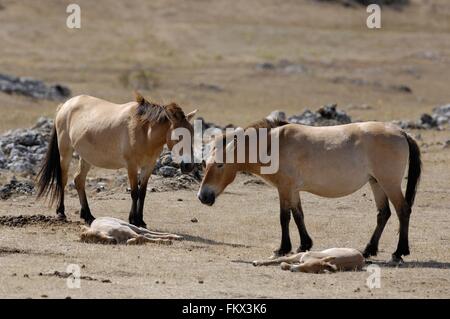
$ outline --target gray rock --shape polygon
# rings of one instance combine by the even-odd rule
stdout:
[[[351,117],[347,115],[344,111],[338,110],[336,104],[329,104],[322,107],[315,112],[308,110],[299,115],[295,115],[288,118],[288,122],[292,123],[299,124],[314,126],[325,126],[345,124],[351,123]]]
[[[53,126],[53,120],[46,118],[39,118],[36,124],[31,129],[20,129],[9,131],[0,136],[0,168],[10,170],[19,173],[37,173],[42,160],[46,153],[50,136]]]
[[[420,119],[416,121],[406,120],[398,120],[392,122],[404,129],[442,129],[446,125],[450,124],[450,104],[446,104],[433,109],[432,114],[428,114],[426,113],[421,115]]]
[[[10,94],[18,94],[35,98],[39,99],[58,100],[62,100],[67,98],[71,96],[71,92],[69,88],[59,84],[48,86],[44,82],[30,78],[22,77],[18,77],[2,74],[0,74],[0,91]]]
[[[178,173],[178,169],[175,168],[170,166],[161,166],[163,167],[159,168],[158,173],[164,177],[173,177]]]
[[[287,121],[286,113],[282,111],[276,110],[274,111],[272,111],[266,118],[270,120]]]

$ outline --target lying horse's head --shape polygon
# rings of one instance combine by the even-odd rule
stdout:
[[[181,108],[175,103],[161,106],[147,101],[143,96],[136,92],[136,100],[139,104],[137,110],[137,114],[142,121],[147,121],[152,125],[168,123],[170,124],[169,128],[166,133],[166,144],[171,152],[176,144],[183,145],[185,146],[180,148],[180,155],[181,157],[180,166],[182,173],[187,173],[192,171],[194,167],[193,150],[193,143],[194,131],[191,123],[190,122],[198,110],[195,110],[186,115]],[[183,141],[184,138],[189,139],[188,141]]]

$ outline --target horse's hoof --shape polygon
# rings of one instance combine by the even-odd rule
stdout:
[[[67,221],[67,218],[65,214],[63,213],[57,213],[56,218],[58,221]]]
[[[90,226],[95,219],[96,218],[92,216],[90,217],[84,219],[84,220],[87,225]]]
[[[399,256],[392,255],[392,257],[390,261],[388,262],[391,264],[397,265],[398,266],[403,264],[404,262],[402,258],[403,257],[397,257]]]
[[[282,262],[280,266],[282,270],[291,270],[291,265],[285,262]]]

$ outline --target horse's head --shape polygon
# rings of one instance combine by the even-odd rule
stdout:
[[[233,182],[236,176],[237,170],[235,163],[226,163],[225,158],[227,152],[234,152],[235,145],[235,141],[233,140],[226,145],[225,152],[222,152],[223,160],[217,161],[217,144],[212,148],[211,153],[206,162],[204,160],[203,164],[205,172],[198,194],[197,194],[200,201],[204,204],[211,206],[214,204],[215,200],[231,182]],[[223,137],[218,139],[222,144]]]
[[[186,115],[178,105],[173,103],[164,106],[164,108],[166,115],[170,122],[170,127],[166,135],[166,144],[171,152],[176,144],[182,145],[179,156],[181,156],[180,166],[182,173],[188,173],[192,171],[194,167],[193,146],[194,131],[191,123],[190,122],[198,110],[195,110]],[[187,139],[189,140],[182,140]]]
[[[174,147],[178,145],[176,155],[181,157],[180,166],[182,172],[187,173],[193,170],[194,166],[193,151],[193,145],[194,131],[190,122],[198,110],[196,110],[186,115],[181,108],[176,103],[172,103],[163,106],[158,104],[147,101],[139,92],[135,91],[136,101],[138,103],[136,115],[141,122],[148,123],[153,126],[158,124],[162,124],[166,133],[165,134],[166,143],[170,151],[173,151]],[[169,128],[167,129],[167,124],[168,122]]]

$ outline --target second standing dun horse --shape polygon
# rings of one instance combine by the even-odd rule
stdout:
[[[59,218],[65,218],[64,195],[64,190],[68,180],[68,172],[74,149],[79,154],[79,166],[74,179],[81,206],[80,217],[90,225],[95,218],[91,213],[85,191],[85,185],[86,177],[91,166],[109,169],[127,168],[130,185],[132,202],[129,218],[130,223],[139,227],[146,227],[143,217],[143,210],[148,180],[165,143],[171,151],[178,140],[172,140],[172,131],[181,127],[189,130],[192,136],[193,128],[189,121],[194,117],[196,110],[186,115],[180,107],[174,103],[162,106],[149,102],[136,92],[136,102],[131,102],[119,105],[95,97],[83,95],[72,98],[58,108],[49,148],[38,177],[38,197],[50,195],[51,202],[57,200],[58,204],[56,212]],[[192,162],[180,162],[180,167],[183,173],[192,172],[193,166]],[[189,154],[180,154],[192,156],[192,147]]]
[[[274,122],[266,119],[252,126],[256,128],[269,128],[270,141],[279,136],[279,170],[272,174],[261,174],[261,161],[254,163],[249,162],[249,146],[246,142],[245,163],[237,163],[236,140],[231,140],[226,146],[227,151],[234,152],[234,163],[216,163],[217,145],[223,146],[228,139],[222,136],[217,138],[210,158],[206,164],[206,171],[198,195],[201,202],[208,205],[213,205],[215,200],[234,179],[238,171],[246,171],[260,176],[278,189],[280,204],[281,244],[274,257],[288,254],[291,250],[291,243],[289,233],[289,222],[292,214],[299,231],[301,242],[298,252],[310,250],[312,246],[312,241],[306,229],[299,193],[305,191],[324,197],[342,197],[353,193],[369,182],[373,192],[378,212],[376,228],[364,252],[365,258],[377,254],[379,239],[390,216],[389,199],[394,206],[400,222],[399,240],[397,248],[393,255],[393,261],[401,261],[401,257],[409,254],[408,233],[410,216],[421,172],[420,150],[413,138],[405,132],[392,124],[375,122],[356,123],[338,126],[316,127]],[[408,179],[405,196],[402,192],[401,185],[408,160],[409,160]]]

